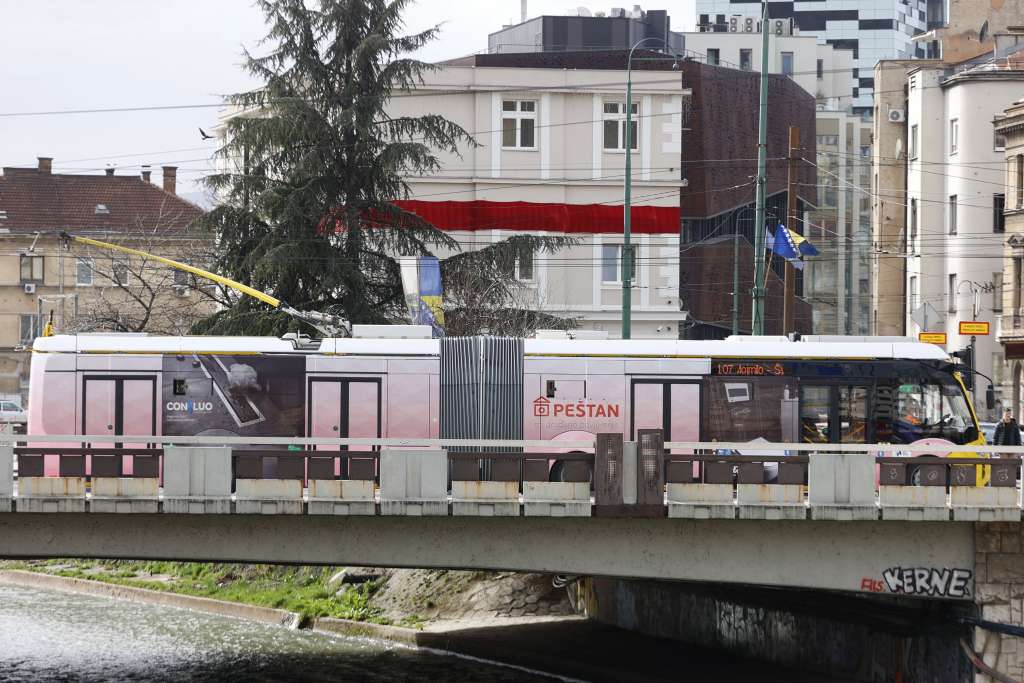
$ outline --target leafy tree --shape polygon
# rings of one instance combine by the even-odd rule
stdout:
[[[394,203],[410,194],[404,178],[440,171],[437,152],[455,153],[477,144],[466,130],[438,115],[390,116],[386,107],[393,92],[409,92],[422,82],[422,75],[435,67],[408,56],[438,36],[438,26],[413,35],[403,35],[402,13],[411,0],[257,0],[269,27],[264,43],[270,50],[260,57],[244,51],[245,69],[262,83],[261,87],[228,97],[239,113],[228,120],[218,158],[239,172],[219,173],[206,180],[222,202],[204,218],[218,236],[219,255],[213,267],[219,272],[275,296],[298,309],[319,311],[343,317],[354,323],[383,323],[403,319],[405,312],[397,255],[456,255],[441,261],[446,298],[497,309],[508,306],[517,287],[513,273],[493,266],[526,251],[551,251],[574,241],[566,238],[517,237],[489,248],[484,254],[460,253],[459,245],[448,235]],[[227,307],[197,326],[197,332],[226,334],[281,334],[302,324],[222,288],[217,295]],[[478,274],[486,271],[499,280],[487,301],[461,296],[458,288],[478,285]],[[462,332],[478,332],[489,328],[464,326]]]

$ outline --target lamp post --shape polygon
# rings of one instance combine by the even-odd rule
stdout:
[[[631,186],[632,164],[632,98],[631,67],[634,51],[645,42],[653,40],[659,41],[667,47],[663,38],[649,37],[638,41],[631,47],[627,59],[627,70],[624,143],[625,163],[623,227],[622,272],[622,317],[621,338],[631,339],[631,294],[633,262],[631,240]],[[673,69],[678,69],[678,60],[673,65]]]

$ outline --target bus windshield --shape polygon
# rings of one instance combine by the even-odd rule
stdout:
[[[974,421],[960,386],[953,382],[922,382],[919,378],[902,382],[897,388],[891,439],[892,443],[909,443],[924,438],[940,438],[963,444],[968,428],[974,427]]]

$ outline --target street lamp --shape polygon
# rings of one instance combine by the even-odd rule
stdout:
[[[649,37],[637,41],[630,49],[627,60],[627,75],[625,108],[626,112],[624,137],[625,157],[623,232],[624,240],[622,252],[622,339],[631,339],[631,287],[633,262],[631,242],[631,213],[632,135],[632,105],[631,64],[634,52],[642,44],[651,40],[658,40],[667,48],[667,44],[662,38]],[[678,69],[678,58],[673,64],[673,69]]]

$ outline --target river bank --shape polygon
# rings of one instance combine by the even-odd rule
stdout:
[[[695,648],[682,643],[639,635],[572,616],[498,616],[421,619],[414,628],[379,622],[388,620],[385,600],[364,606],[378,621],[358,621],[306,614],[270,606],[258,606],[175,593],[166,589],[170,575],[152,574],[142,580],[164,585],[163,591],[124,585],[128,581],[126,563],[110,563],[98,572],[99,563],[83,563],[73,570],[65,563],[35,563],[35,571],[12,570],[9,565],[29,563],[2,563],[9,566],[0,573],[0,582],[157,604],[238,617],[302,630],[401,643],[425,650],[452,653],[519,667],[535,676],[539,671],[556,678],[601,681],[686,681],[690,683],[756,680],[806,682],[823,680],[820,676],[733,658],[727,654]],[[384,595],[397,604],[423,595],[405,584],[419,585],[416,580],[406,577],[395,582],[403,587],[387,592],[359,589],[367,594]],[[469,599],[453,600],[450,595],[463,595],[463,591],[450,588],[460,577],[451,577],[447,582],[437,578],[431,583],[439,585],[433,592],[444,605],[463,604],[472,612]],[[291,568],[292,583],[315,584],[302,568]],[[261,583],[250,592],[264,601],[272,599],[273,592]],[[490,578],[499,585],[521,583],[523,576]],[[501,592],[468,580],[467,585],[478,588],[474,595]],[[296,602],[309,606],[323,605],[310,599],[309,590]],[[102,580],[60,575],[88,571]],[[220,586],[225,593],[241,594],[239,586]],[[205,590],[201,578],[192,585],[192,591]],[[361,586],[384,577],[378,577],[347,585]],[[249,580],[264,574],[261,570],[254,570]],[[218,571],[206,569],[206,575],[220,575]],[[476,599],[478,605],[492,598]]]

